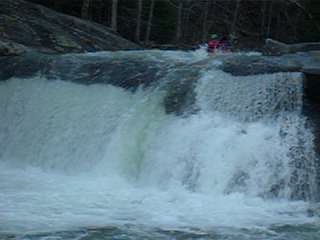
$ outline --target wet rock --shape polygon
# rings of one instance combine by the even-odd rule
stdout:
[[[301,71],[306,74],[309,75],[311,75],[320,76],[320,67],[318,66],[306,66],[302,68]]]
[[[285,64],[263,56],[235,56],[226,59],[223,61],[223,65],[221,65],[222,70],[237,76],[243,76],[261,74],[267,74],[281,72],[292,72],[299,71],[301,67],[298,62],[286,62]]]
[[[83,52],[90,52],[106,50],[139,49],[139,46],[123,38],[109,28],[92,22],[88,22],[77,18],[58,13],[42,6],[31,3],[21,0],[0,0],[0,39],[2,39],[0,43],[0,54],[4,53],[14,55],[13,53],[21,52],[21,45],[38,51],[44,53],[60,53]],[[4,48],[2,42],[5,41],[8,46]]]
[[[273,55],[277,55],[286,54],[290,52],[289,47],[287,44],[271,39],[267,39],[265,43],[264,50],[267,54]]]
[[[320,50],[320,42],[311,42],[305,43],[291,44],[287,44],[271,39],[267,39],[265,45],[264,50],[265,50],[267,54],[274,55],[279,55],[291,53],[302,52],[312,51],[316,50]]]
[[[19,44],[13,42],[2,40],[0,38],[0,56],[15,56],[20,55],[26,52],[26,48],[23,46]]]
[[[305,97],[312,101],[312,102],[319,103],[320,103],[320,74],[306,73],[305,74],[305,82],[304,86],[305,90]]]
[[[6,80],[13,77],[19,77],[24,78],[31,77],[38,73],[40,73],[45,66],[45,64],[47,57],[43,56],[39,54],[31,53],[27,53],[17,56],[12,56],[0,57],[0,81]]]
[[[109,84],[133,91],[140,87],[145,87],[160,86],[166,89],[166,95],[164,99],[164,105],[167,113],[172,113],[180,115],[192,112],[197,111],[195,87],[198,79],[200,78],[200,73],[205,65],[199,64],[176,63],[168,61],[165,57],[158,56],[157,58],[147,56],[147,54],[140,51],[134,52],[120,52],[92,54],[63,54],[53,55],[43,54],[36,52],[28,52],[19,56],[9,57],[0,57],[0,82],[14,77],[19,78],[29,78],[37,75],[51,80],[58,80],[71,81],[76,83],[88,85],[95,84]]]
[[[190,113],[197,111],[197,107],[195,105],[196,100],[196,96],[195,89],[198,78],[199,80],[199,76],[200,70],[194,67],[186,66],[188,67],[181,68],[170,74],[167,77],[175,81],[170,81],[165,99],[164,100],[164,105],[167,113],[175,113],[179,115],[183,114]]]
[[[46,76],[50,79],[60,79],[85,84],[92,84],[101,83],[110,84],[128,89],[134,90],[140,86],[146,87],[160,80],[167,70],[167,65],[156,62],[146,59],[137,59],[129,57],[125,59],[113,57],[109,58],[103,58],[92,56],[86,56],[84,55],[79,58],[79,56],[75,57],[64,57],[55,59],[47,65]]]
[[[98,55],[79,54],[59,55],[49,55],[32,52],[20,56],[12,57],[4,57],[0,58],[0,80],[6,80],[13,77],[25,78],[37,75],[42,76],[50,80],[61,80],[70,81],[86,85],[99,83],[110,84],[128,89],[134,90],[140,86],[148,86],[155,82],[160,81],[163,76],[167,73],[171,65],[162,61],[158,61],[133,55],[128,52],[128,54],[109,53]]]
[[[320,58],[318,58],[312,53],[299,53],[295,54],[287,54],[280,56],[246,55],[241,55],[233,54],[235,55],[226,56],[221,58],[222,63],[219,67],[224,71],[232,74],[238,76],[243,76],[261,74],[267,74],[281,72],[300,72],[307,73],[320,74]]]

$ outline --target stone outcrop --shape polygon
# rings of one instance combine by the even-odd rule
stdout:
[[[35,52],[28,52],[23,55],[0,57],[0,81],[4,81],[12,78],[30,78],[36,76],[40,76],[50,80],[58,80],[71,81],[76,83],[88,85],[95,84],[109,84],[133,91],[140,87],[145,87],[160,86],[167,89],[164,101],[165,108],[167,113],[184,114],[186,109],[189,111],[197,111],[193,108],[195,100],[195,95],[194,88],[201,72],[205,68],[210,66],[210,64],[194,63],[189,63],[169,60],[163,53],[159,55],[155,52],[141,51],[124,51],[122,52],[106,52],[90,54],[57,54],[51,55]]]
[[[264,74],[280,72],[302,72],[308,74],[320,74],[320,57],[318,57],[318,52],[303,52],[301,53],[289,54],[285,54],[281,56],[274,56],[252,55],[241,55],[237,54],[226,56],[222,56],[218,59],[223,63],[219,67],[224,71],[234,75],[242,76],[260,74]]]
[[[267,54],[272,55],[279,55],[292,53],[301,52],[320,50],[320,42],[311,42],[305,43],[291,44],[287,44],[271,39],[267,39],[265,45],[264,49]]]
[[[61,80],[70,81],[87,85],[92,84],[101,83],[110,84],[128,89],[135,89],[141,85],[147,86],[161,78],[173,65],[164,61],[152,59],[153,58],[143,57],[143,52],[136,54],[130,51],[128,52],[113,52],[90,54],[75,54],[53,55],[43,54],[35,52],[31,52],[20,56],[8,57],[0,57],[0,80],[6,80],[13,77],[26,78],[37,75],[42,76],[50,80],[60,79]]]
[[[139,49],[139,46],[123,38],[107,27],[91,22],[86,21],[73,17],[58,13],[42,6],[21,0],[0,0],[0,56],[12,55],[16,55],[24,52],[26,48],[38,51],[44,53],[68,53],[91,52],[107,50]]]

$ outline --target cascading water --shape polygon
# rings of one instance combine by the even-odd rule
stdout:
[[[310,201],[314,200],[317,190],[312,131],[306,127],[305,119],[301,114],[303,92],[301,75],[297,73],[283,73],[245,77],[234,77],[216,69],[201,71],[198,79],[193,83],[195,98],[191,112],[186,108],[184,114],[167,113],[164,104],[170,90],[172,79],[167,77],[157,86],[140,88],[133,92],[109,85],[97,84],[88,86],[58,80],[50,81],[38,76],[31,79],[13,79],[0,83],[0,233],[50,232],[60,230],[73,230],[81,228],[133,225],[155,227],[163,229],[187,229],[195,228],[205,230],[222,227],[232,228],[269,229],[273,226],[304,224],[314,224],[318,218],[310,214]]]

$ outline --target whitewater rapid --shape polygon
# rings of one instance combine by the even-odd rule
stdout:
[[[303,78],[299,73],[281,73],[248,77],[234,77],[213,68],[202,73],[195,85],[196,98],[195,103],[197,111],[182,115],[166,112],[163,102],[170,86],[170,81],[165,84],[148,88],[140,88],[134,92],[117,87],[103,84],[83,85],[59,80],[51,81],[39,76],[28,79],[11,79],[0,84],[0,233],[18,233],[76,229],[84,227],[99,227],[128,224],[155,226],[166,228],[196,227],[205,229],[214,227],[267,228],[273,225],[314,223],[318,218],[310,213],[310,202],[316,191],[314,163],[313,136],[301,113],[303,94],[302,86]]]

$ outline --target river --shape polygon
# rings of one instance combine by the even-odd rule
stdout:
[[[198,79],[192,83],[192,102],[188,102],[179,113],[167,112],[165,103],[168,93],[172,94],[170,74],[151,86],[130,90],[106,84],[85,85],[61,80],[49,80],[40,75],[28,79],[16,78],[0,83],[0,239],[38,240],[59,239],[184,239],[285,240],[313,240],[320,239],[317,175],[317,160],[313,144],[313,133],[302,113],[303,99],[303,76],[299,73],[280,73],[241,77],[232,76],[213,67],[200,72]],[[160,54],[169,61],[191,62],[201,60],[205,53],[151,52],[155,59]]]

